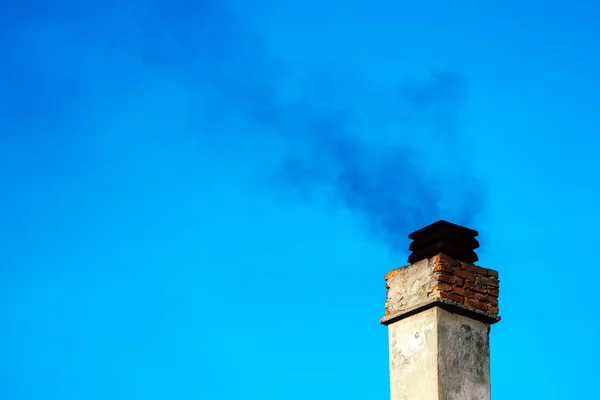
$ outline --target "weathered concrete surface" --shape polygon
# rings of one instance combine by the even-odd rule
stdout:
[[[389,325],[390,369],[391,400],[433,400],[438,399],[438,380],[437,361],[438,353],[437,306]]]
[[[409,266],[403,267],[398,269],[396,274],[388,280],[389,290],[387,296],[387,308],[391,315],[395,315],[434,299],[433,290],[437,282],[433,271],[436,264],[427,258]]]
[[[438,307],[434,307],[395,322],[389,325],[390,377],[391,400],[490,400],[490,374],[488,334],[489,325],[470,318],[451,313]]]
[[[438,308],[438,372],[439,376],[440,400],[490,400],[490,360],[489,337],[489,325],[483,323],[464,316],[457,315]]]

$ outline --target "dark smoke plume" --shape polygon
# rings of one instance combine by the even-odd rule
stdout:
[[[297,190],[306,201],[313,201],[318,193],[327,193],[333,203],[348,208],[363,222],[372,235],[395,249],[405,247],[405,233],[441,218],[469,225],[481,209],[483,192],[463,158],[450,156],[459,149],[453,147],[460,135],[460,124],[467,94],[466,78],[451,72],[433,73],[425,70],[421,81],[399,77],[396,88],[372,88],[359,79],[335,79],[345,72],[320,68],[312,81],[292,82],[296,87],[310,88],[294,97],[285,97],[279,87],[294,80],[293,68],[271,52],[265,42],[222,1],[152,0],[139,7],[115,1],[99,2],[96,12],[88,5],[85,12],[73,1],[63,1],[31,20],[37,24],[51,13],[55,25],[50,27],[82,50],[82,60],[91,52],[102,53],[103,58],[118,55],[121,61],[112,70],[102,71],[103,79],[113,83],[114,97],[126,82],[154,79],[137,76],[135,67],[148,68],[182,79],[192,90],[211,90],[216,102],[243,114],[257,126],[252,135],[275,135],[289,145],[272,182],[275,190]],[[37,110],[55,114],[67,113],[88,88],[76,79],[86,82],[95,78],[85,74],[87,64],[75,59],[76,74],[64,73],[52,80],[38,65],[27,72],[22,67],[35,61],[27,51],[27,44],[34,39],[25,37],[4,51],[10,56],[2,72],[15,75],[13,82],[36,82],[35,97],[41,105],[56,94],[68,89],[68,97],[60,97],[53,110]],[[411,130],[425,125],[431,140],[442,144],[444,151],[432,156]],[[371,131],[380,121],[374,118],[389,121],[397,135],[382,142],[377,142],[378,132]],[[430,167],[427,158],[446,157],[442,170]],[[63,16],[64,24],[56,23]],[[23,90],[17,87],[6,90]]]

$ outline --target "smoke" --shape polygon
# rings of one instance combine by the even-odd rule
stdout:
[[[332,110],[313,110],[287,126],[281,123],[278,131],[285,135],[292,126],[301,127],[303,141],[309,144],[309,151],[291,151],[284,158],[277,176],[277,184],[297,189],[305,201],[314,200],[314,193],[326,193],[334,199],[332,205],[346,207],[362,222],[372,236],[386,244],[394,251],[405,250],[406,234],[439,219],[448,219],[470,226],[481,210],[482,191],[465,162],[450,155],[455,151],[453,143],[460,134],[458,121],[466,90],[463,77],[448,72],[441,74],[433,74],[428,81],[399,84],[400,99],[409,99],[408,105],[400,100],[391,104],[384,103],[385,96],[380,96],[379,101],[382,109],[404,108],[391,115],[365,116],[366,123],[356,123],[363,107],[358,104],[340,115]],[[431,167],[428,151],[423,151],[410,136],[410,126],[399,116],[407,112],[422,112],[426,117],[418,119],[431,126],[429,140],[436,140],[444,151],[437,153],[434,146],[425,148],[433,153],[433,158],[444,158],[442,171]],[[378,134],[369,130],[369,121],[375,126],[379,117],[388,118],[399,133],[404,128],[409,130],[407,135],[399,134],[382,144],[370,138]],[[286,115],[300,111],[296,107]]]
[[[273,132],[289,144],[274,177],[273,186],[275,190],[295,190],[302,201],[323,205],[322,196],[329,198],[324,202],[331,207],[343,207],[350,210],[360,221],[372,237],[382,242],[395,252],[405,250],[406,234],[439,219],[448,219],[460,224],[471,225],[481,210],[483,199],[483,190],[464,160],[452,154],[459,154],[460,124],[467,91],[465,79],[457,73],[446,72],[432,75],[424,81],[402,82],[398,84],[396,97],[382,94],[370,97],[360,84],[328,89],[343,94],[324,104],[318,93],[302,97],[293,102],[281,102],[262,85],[257,92],[246,92],[245,101],[238,104],[256,123],[270,127],[264,132]],[[381,144],[376,133],[368,127],[379,125],[377,118],[385,118],[397,134]],[[411,127],[425,125],[421,133],[429,138],[411,138]],[[393,111],[377,113],[362,112],[374,103],[380,109]],[[419,142],[437,143],[438,153],[435,146],[420,147]],[[407,114],[415,116],[416,124],[402,117]]]
[[[373,237],[394,249],[403,247],[406,233],[441,218],[470,225],[483,205],[483,191],[464,158],[451,156],[459,151],[455,145],[461,134],[461,126],[468,89],[466,79],[455,72],[423,73],[424,81],[399,78],[396,87],[374,87],[358,77],[341,78],[346,72],[319,66],[309,78],[296,78],[294,67],[278,57],[250,26],[222,1],[156,0],[149,2],[100,2],[83,6],[74,0],[61,2],[53,8],[42,8],[39,15],[27,15],[20,9],[5,10],[6,21],[22,18],[22,25],[9,24],[0,29],[2,50],[7,59],[0,71],[11,80],[4,92],[22,102],[0,101],[8,112],[16,113],[26,109],[40,117],[68,115],[100,86],[106,103],[133,85],[145,85],[165,75],[176,77],[192,90],[210,91],[215,102],[245,116],[253,126],[252,135],[274,137],[288,144],[270,181],[274,190],[295,190],[303,201],[319,203],[318,197],[325,195],[333,206],[349,209]],[[49,45],[56,50],[67,45],[71,51],[61,65],[50,53],[39,53],[39,46]],[[98,59],[115,60],[110,66],[101,71],[92,67]],[[439,143],[439,151],[422,146],[425,141]],[[373,130],[385,121],[385,134]],[[37,36],[28,32],[28,27],[38,26]],[[290,94],[282,87],[297,88]],[[210,112],[197,108],[196,113]]]

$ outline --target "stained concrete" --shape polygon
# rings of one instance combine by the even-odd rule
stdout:
[[[388,325],[389,335],[391,400],[431,400],[438,399],[437,368],[438,345],[437,308],[432,308],[423,312]]]
[[[489,337],[489,325],[464,316],[454,314],[438,308],[438,382],[440,393],[439,400],[490,400],[490,360]]]
[[[434,300],[433,289],[436,284],[435,276],[433,271],[437,263],[426,259],[399,269],[396,275],[389,279],[388,284],[390,286],[387,298],[388,304],[388,309],[392,315],[401,314],[407,310],[420,305],[430,300]]]
[[[489,344],[488,339],[489,325],[464,316],[451,313],[438,307],[434,307],[387,325],[389,332],[391,400],[490,400]]]

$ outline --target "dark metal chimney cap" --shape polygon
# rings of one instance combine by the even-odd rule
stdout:
[[[412,251],[408,258],[408,262],[412,264],[421,260],[432,257],[440,253],[443,253],[459,261],[470,263],[476,262],[478,257],[474,250],[479,247],[479,243],[475,237],[479,235],[478,231],[442,220],[440,220],[416,231],[410,234],[408,238],[413,240],[408,250]]]

